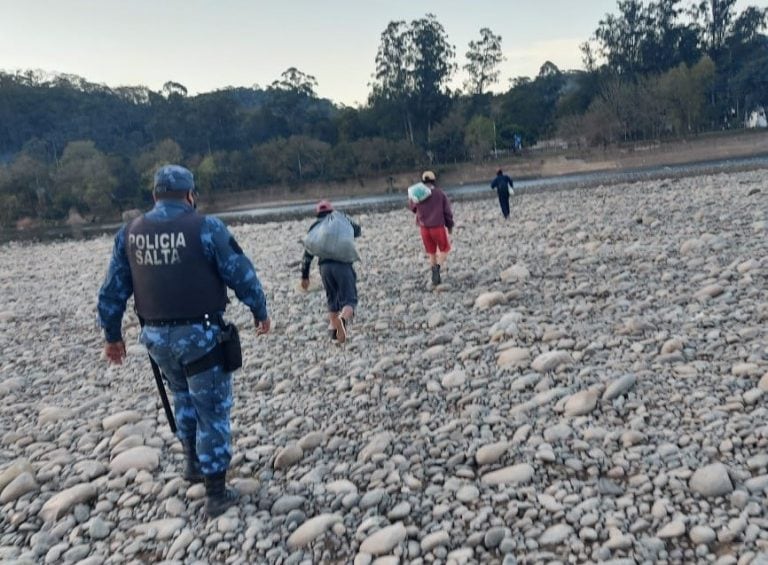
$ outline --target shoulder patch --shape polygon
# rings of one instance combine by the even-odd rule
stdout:
[[[232,249],[236,254],[241,255],[243,254],[243,251],[233,236],[230,236],[229,243],[229,244]]]

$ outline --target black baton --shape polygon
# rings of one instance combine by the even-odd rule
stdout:
[[[169,425],[173,433],[175,434],[177,430],[175,419],[167,396],[160,369],[150,355],[149,358],[150,362],[155,379],[158,390],[163,406]]]

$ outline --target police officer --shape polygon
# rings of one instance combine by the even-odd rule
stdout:
[[[265,334],[271,330],[265,296],[252,264],[223,223],[214,217],[196,213],[196,192],[192,173],[184,167],[169,164],[159,169],[154,176],[154,206],[152,210],[122,227],[116,235],[110,264],[98,298],[98,313],[106,341],[104,352],[109,362],[120,365],[126,354],[121,332],[121,323],[128,299],[133,294],[137,313],[142,323],[140,340],[162,372],[173,395],[175,419],[186,458],[185,478],[193,482],[204,480],[206,488],[206,511],[210,517],[218,516],[235,503],[238,493],[224,484],[231,457],[229,416],[232,403],[232,374],[226,370],[220,342],[227,333],[222,318],[227,302],[226,286],[233,289],[236,295],[253,313],[257,334]]]

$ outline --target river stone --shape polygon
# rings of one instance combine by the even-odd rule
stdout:
[[[397,522],[378,531],[368,536],[362,543],[360,547],[360,551],[371,555],[383,555],[389,553],[399,544],[405,540],[407,534],[406,529],[402,522]]]
[[[674,520],[663,527],[657,532],[657,536],[661,539],[667,539],[679,537],[685,534],[686,529],[685,524],[682,520]]]
[[[498,470],[487,473],[481,478],[482,482],[489,485],[518,484],[524,484],[530,482],[534,475],[534,469],[529,463],[522,463],[512,466],[508,466]]]
[[[690,539],[697,545],[704,544],[708,544],[714,541],[717,537],[715,532],[711,527],[698,525],[691,528],[689,535]]]
[[[94,540],[101,540],[107,538],[111,531],[111,526],[100,517],[96,516],[89,521],[88,528],[88,536]]]
[[[45,503],[38,513],[45,522],[55,522],[60,517],[76,505],[87,502],[98,495],[97,487],[91,483],[83,483],[69,488],[56,494]]]
[[[115,430],[126,424],[138,422],[143,418],[142,414],[133,410],[125,410],[107,417],[102,420],[102,426],[105,431]]]
[[[48,406],[40,410],[38,418],[38,425],[41,425],[49,423],[54,423],[63,420],[71,420],[74,415],[74,411],[67,408]]]
[[[5,504],[16,500],[26,494],[40,489],[32,474],[28,472],[23,472],[17,476],[4,488],[0,494],[0,504]]]
[[[573,363],[571,356],[566,351],[560,350],[555,350],[541,354],[535,358],[531,365],[532,369],[538,372],[543,373],[556,370],[559,366]]]
[[[515,347],[511,347],[500,352],[498,356],[497,363],[498,367],[508,367],[523,366],[528,364],[530,360],[530,350],[527,348]]]
[[[546,442],[552,443],[565,440],[573,435],[573,430],[567,423],[560,423],[549,427],[544,430],[543,436]]]
[[[502,540],[507,536],[508,532],[506,528],[501,526],[496,526],[488,529],[483,538],[483,542],[484,546],[488,549],[494,549],[499,546]]]
[[[248,495],[252,495],[258,492],[260,488],[260,484],[258,480],[254,479],[246,478],[237,478],[232,480],[232,487],[236,489],[238,493],[244,496]]]
[[[420,544],[422,552],[428,553],[438,546],[447,545],[450,541],[450,536],[448,532],[444,530],[439,530],[441,531],[434,532],[427,535],[421,540]]]
[[[636,383],[636,376],[633,374],[627,374],[611,382],[606,388],[602,396],[603,401],[604,400],[610,401],[627,393],[630,389],[634,387]]]
[[[25,380],[21,377],[11,377],[0,382],[0,398],[1,398],[13,392],[15,392],[23,388],[25,384]]]
[[[588,390],[580,391],[572,395],[565,401],[564,410],[565,416],[572,417],[585,415],[591,412],[596,408],[599,392],[593,388]]]
[[[378,506],[387,492],[383,488],[378,488],[367,492],[363,494],[358,504],[361,510],[366,510],[372,507]]]
[[[182,530],[186,522],[183,518],[164,518],[133,526],[132,531],[138,534],[145,535],[150,530],[156,531],[155,539],[160,540],[167,540],[173,538],[176,534]]]
[[[749,479],[744,482],[744,486],[751,492],[761,492],[768,488],[768,474],[756,476]]]
[[[166,556],[167,559],[180,559],[183,555],[187,548],[196,538],[195,534],[189,529],[185,528],[176,538],[171,545]]]
[[[510,267],[501,272],[500,277],[503,282],[522,282],[526,280],[530,277],[530,271],[523,265],[518,264]]]
[[[743,363],[737,363],[732,367],[731,372],[734,376],[749,376],[757,374],[759,371],[759,366],[754,363],[745,362]]]
[[[444,389],[461,387],[465,383],[467,379],[465,371],[457,369],[443,376],[441,383]]]
[[[564,524],[557,524],[546,529],[539,539],[539,544],[543,546],[554,546],[559,545],[566,541],[569,536],[573,533],[573,529],[570,525]]]
[[[768,391],[768,373],[765,373],[761,378],[758,384],[758,388],[764,391]]]
[[[73,466],[73,470],[79,475],[83,475],[86,479],[91,480],[107,473],[109,469],[100,461],[90,459],[92,460],[84,460],[80,461]]]
[[[20,458],[13,462],[0,473],[0,492],[17,477],[23,473],[34,473],[30,463],[26,458]]]
[[[473,485],[465,485],[458,490],[456,494],[456,499],[465,504],[472,502],[478,499],[480,493],[478,488]]]
[[[302,507],[306,501],[305,497],[297,495],[284,495],[275,500],[271,509],[271,515],[279,515],[286,514],[293,510]]]
[[[131,469],[151,471],[155,470],[159,465],[159,451],[154,448],[146,446],[137,446],[126,450],[114,457],[110,463],[110,471],[114,474],[121,474]]]
[[[743,393],[742,397],[745,403],[750,405],[757,403],[759,399],[763,396],[764,392],[761,388],[753,388]]]
[[[297,528],[289,537],[287,541],[288,548],[292,550],[306,546],[333,526],[334,524],[342,522],[342,517],[338,514],[321,514],[306,521]]]
[[[358,490],[356,485],[350,481],[346,479],[339,479],[326,484],[326,490],[334,494],[340,494],[357,493]]]
[[[479,295],[476,299],[474,305],[475,309],[484,310],[492,307],[506,302],[506,297],[504,293],[497,291],[492,292],[486,292]]]
[[[325,434],[317,431],[313,431],[308,433],[304,436],[298,441],[298,446],[305,452],[310,451],[322,445],[325,441]]]
[[[5,323],[12,322],[16,319],[16,315],[13,311],[7,310],[3,310],[5,311],[0,311],[0,322]]]
[[[482,446],[478,449],[475,455],[476,463],[481,466],[496,463],[509,450],[510,446],[509,442],[505,441],[502,441]]]
[[[671,338],[664,342],[661,348],[661,354],[668,355],[674,353],[683,349],[684,345],[683,341],[679,338],[675,337],[676,338]]]
[[[365,447],[358,453],[358,461],[365,462],[372,456],[379,453],[383,453],[388,448],[394,437],[390,432],[382,432],[375,435]]]
[[[716,297],[724,293],[724,288],[717,284],[712,284],[704,287],[695,293],[694,297],[700,300],[704,300]]]
[[[304,454],[302,448],[294,443],[286,446],[279,451],[274,461],[274,469],[286,469],[301,460]]]
[[[721,463],[713,463],[696,470],[691,477],[689,484],[691,490],[705,497],[714,497],[726,495],[733,491],[733,486],[730,479],[727,467]]]
[[[406,501],[402,501],[392,508],[387,514],[387,518],[392,521],[400,520],[410,515],[412,507],[410,503]]]

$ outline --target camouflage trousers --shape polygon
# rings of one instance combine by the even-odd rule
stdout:
[[[231,458],[231,446],[230,410],[233,402],[232,385],[232,375],[218,366],[188,378],[184,375],[182,367],[199,358],[215,346],[220,329],[216,324],[207,328],[200,324],[175,326],[145,326],[141,332],[140,341],[163,372],[168,388],[172,391],[177,434],[183,445],[195,446],[201,470],[205,476],[227,471]]]

